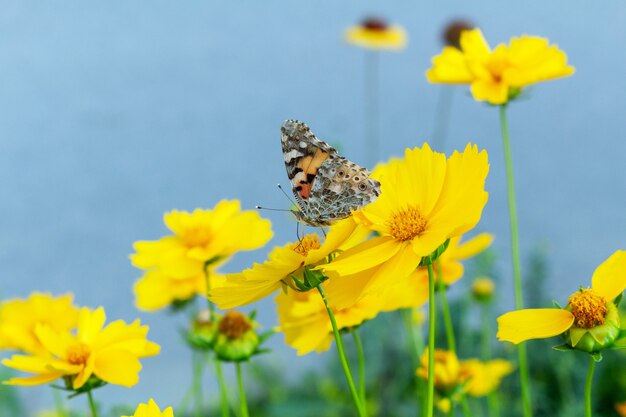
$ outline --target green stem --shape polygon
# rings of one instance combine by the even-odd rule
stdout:
[[[408,339],[408,349],[411,354],[412,364],[412,369],[417,369],[420,365],[420,357],[424,349],[424,342],[420,332],[416,334],[413,324],[412,314],[413,310],[408,308],[402,310],[403,321]],[[419,407],[417,415],[421,416],[425,407],[423,394],[422,396],[424,382],[422,378],[415,378],[416,395],[418,400]]]
[[[591,400],[592,384],[595,367],[596,361],[590,354],[589,359],[589,365],[585,387],[585,417],[592,417],[592,404]]]
[[[489,394],[487,399],[488,403],[489,417],[499,417],[500,412],[499,399],[498,393],[496,389]]]
[[[243,382],[243,379],[241,369],[241,363],[237,361],[236,366],[237,380],[239,392],[240,407],[241,413],[239,417],[249,417],[248,409]]]
[[[429,290],[429,325],[428,348],[428,375],[427,394],[426,417],[433,417],[434,407],[434,365],[435,343],[435,335],[436,337],[435,328],[436,323],[435,300],[435,279],[432,264],[428,263]]]
[[[365,126],[366,130],[365,135],[367,139],[367,144],[369,164],[372,166],[376,163],[379,155],[379,141],[378,137],[379,129],[379,77],[378,73],[379,67],[379,53],[376,51],[367,51],[365,69],[365,83],[366,97]]]
[[[466,396],[463,394],[461,397],[461,403],[465,417],[471,417],[472,415],[471,410],[467,402]]]
[[[195,407],[195,417],[202,417],[203,401],[202,386],[203,361],[200,353],[193,351],[192,354],[192,387],[194,399]]]
[[[317,288],[324,303],[331,322],[339,356],[353,400],[357,409],[359,417],[366,417],[366,411],[362,404],[350,371],[348,362],[345,355],[343,344],[336,322],[334,314],[332,310],[329,306],[322,287],[320,283]]]
[[[211,288],[210,281],[210,274],[209,269],[210,263],[206,262],[204,266],[204,272],[206,283],[206,293],[208,306],[210,317],[211,322],[213,322],[215,318],[215,307],[214,303],[212,303],[208,297]]]
[[[438,274],[437,281],[437,287],[440,297],[442,304],[442,309],[445,327],[448,348],[451,352],[456,353],[456,345],[453,326],[451,318],[449,306],[447,298],[446,289],[445,285],[442,278],[440,274]]]
[[[453,417],[454,415],[454,404],[450,404],[450,408],[447,413],[447,417]]]
[[[492,339],[491,318],[490,312],[491,308],[490,303],[485,302],[480,305],[481,321],[481,359],[484,361],[488,361],[491,357],[491,343]],[[498,398],[498,391],[494,389],[488,396],[487,400],[488,416],[491,417],[498,417],[499,413]]]
[[[431,136],[433,145],[433,149],[445,153],[445,144],[450,118],[450,111],[452,107],[452,100],[455,86],[447,85],[441,85],[439,89],[439,93],[435,109],[435,119],[433,132]]]
[[[55,408],[56,412],[59,417],[65,417],[68,415],[67,411],[64,406],[62,397],[60,393],[56,388],[52,388],[54,404],[55,404]]]
[[[359,388],[360,397],[362,406],[366,409],[367,402],[366,399],[365,369],[365,365],[364,352],[362,342],[357,328],[353,328],[351,332],[352,332],[357,351],[358,359]]]
[[[515,193],[513,167],[506,111],[507,107],[506,104],[500,106],[500,120],[502,135],[505,160],[510,221],[512,259],[514,280],[515,306],[518,310],[523,308],[523,293],[519,244],[518,224]],[[524,417],[528,417],[532,416],[532,412],[530,394],[528,383],[528,371],[526,349],[525,344],[521,344],[517,347],[520,376],[521,392]]]
[[[91,391],[90,389],[88,392],[87,390],[87,395],[91,411],[92,415],[92,417],[96,417],[98,416],[95,402],[94,401]]]
[[[217,359],[215,359],[216,373],[217,378],[220,389],[220,395],[221,413],[222,417],[229,417],[229,410],[227,390],[227,386],[224,377],[222,369],[221,362]]]

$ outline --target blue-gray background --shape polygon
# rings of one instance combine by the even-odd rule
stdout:
[[[539,242],[548,242],[551,264],[550,295],[560,300],[589,279],[596,266],[617,249],[626,249],[626,28],[626,4],[614,0],[598,4],[566,1],[515,3],[492,0],[479,2],[352,1],[239,1],[178,2],[156,1],[0,2],[0,296],[25,298],[31,291],[74,292],[78,305],[105,306],[110,319],[139,317],[151,326],[150,337],[162,345],[162,355],[145,360],[140,383],[132,389],[108,387],[97,394],[104,403],[122,402],[135,403],[154,397],[161,404],[178,404],[190,378],[189,353],[178,340],[177,327],[181,321],[164,313],[144,314],[133,308],[132,283],[141,275],[127,260],[133,240],[154,239],[166,234],[161,215],[171,209],[210,207],[223,198],[239,198],[247,209],[258,203],[272,207],[288,207],[274,184],[286,181],[277,130],[286,117],[307,121],[321,138],[342,144],[343,153],[356,162],[365,162],[363,115],[364,51],[347,45],[341,40],[344,29],[372,12],[405,26],[410,36],[408,48],[400,53],[385,53],[381,58],[381,158],[400,154],[405,147],[421,145],[432,133],[436,100],[442,87],[428,84],[423,76],[432,56],[439,51],[441,26],[454,17],[466,17],[479,24],[492,45],[524,33],[545,36],[565,50],[576,69],[575,76],[534,87],[531,99],[511,105],[510,118],[517,183],[523,256]],[[473,102],[460,87],[454,97],[446,152],[474,141],[490,153],[491,170],[487,184],[491,196],[478,229],[496,234],[495,249],[508,260],[508,220],[497,110]],[[239,255],[224,269],[233,273],[262,260],[270,247],[294,239],[294,224],[281,214],[266,213],[274,222],[275,238],[266,249]],[[273,341],[277,351],[265,361],[292,364],[290,369],[307,366],[324,356],[297,357],[278,334]],[[39,388],[28,402],[33,410],[50,405],[49,389]],[[263,325],[275,325],[274,308],[269,300],[258,305]],[[501,310],[512,307],[511,289],[506,287]],[[506,264],[502,265],[505,277],[511,278]],[[23,396],[34,392],[24,387]]]

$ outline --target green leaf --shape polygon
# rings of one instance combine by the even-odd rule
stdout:
[[[622,292],[614,299],[613,303],[614,303],[616,307],[620,307],[619,306],[623,297],[623,292]]]
[[[429,255],[423,257],[418,266],[419,267],[431,265],[444,253],[448,246],[450,241],[450,239],[448,239],[434,251]]]

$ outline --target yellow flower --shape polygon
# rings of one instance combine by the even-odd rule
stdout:
[[[138,382],[141,365],[138,358],[156,355],[160,349],[158,345],[145,339],[149,326],[141,326],[138,320],[129,325],[120,320],[111,323],[103,327],[106,319],[104,309],[101,307],[93,311],[83,307],[79,313],[77,330],[75,335],[66,330],[58,331],[47,325],[37,325],[33,332],[48,353],[35,356],[17,355],[2,361],[5,366],[26,372],[36,374],[29,377],[13,378],[4,383],[15,385],[37,385],[47,383],[62,377],[66,380],[66,384],[75,390],[81,388],[92,375],[108,383],[130,387]]]
[[[489,168],[486,151],[479,152],[476,146],[468,144],[463,153],[455,152],[447,161],[445,155],[433,152],[426,143],[422,148],[406,149],[404,160],[396,160],[380,168],[381,195],[375,202],[364,207],[353,215],[354,219],[365,227],[378,232],[378,236],[343,252],[332,263],[318,267],[330,276],[332,287],[341,288],[344,294],[328,289],[328,297],[339,306],[350,304],[367,293],[381,292],[393,281],[407,276],[413,272],[423,257],[429,255],[449,238],[457,237],[473,228],[479,221],[488,196],[483,187]],[[345,276],[356,274],[348,283],[340,284],[332,280],[346,280]]]
[[[277,329],[285,334],[286,343],[297,350],[297,355],[304,355],[314,351],[320,352],[329,349],[333,339],[333,329],[324,303],[319,293],[315,291],[301,292],[289,291],[288,293],[280,292],[276,298],[279,327]],[[337,325],[339,330],[356,326],[376,316],[381,309],[380,300],[376,297],[365,297],[352,306],[342,309],[333,309]]]
[[[450,46],[445,47],[440,55],[433,58],[433,65],[426,73],[427,78],[431,83],[470,84],[473,97],[479,101],[487,101],[493,105],[504,104],[517,96],[522,88],[535,83],[571,75],[574,71],[573,67],[567,65],[567,55],[556,46],[549,44],[547,39],[526,35],[512,39],[508,45],[500,44],[492,52],[479,28],[462,32],[460,42],[460,49]]]
[[[136,282],[133,288],[137,308],[148,311],[154,311],[168,306],[177,301],[182,301],[187,300],[193,297],[197,294],[207,294],[206,278],[203,272],[187,277],[175,277],[165,274],[160,269],[154,269],[146,272],[143,277]],[[223,275],[210,271],[211,286],[215,288],[222,286],[225,279]]]
[[[497,336],[500,340],[509,341],[516,344],[531,339],[546,338],[562,334],[566,337],[567,344],[573,348],[589,352],[597,352],[612,345],[619,334],[620,321],[618,312],[613,300],[621,294],[626,287],[626,251],[617,251],[597,268],[592,277],[592,288],[583,289],[571,295],[566,309],[527,309],[506,313],[498,318],[498,331]]]
[[[433,372],[435,391],[435,399],[437,407],[444,412],[448,412],[453,402],[458,401],[458,396],[462,392],[464,384],[470,376],[462,372],[461,365],[455,353],[451,351],[439,350],[435,350],[434,357],[435,362]],[[416,372],[417,376],[428,381],[429,370],[428,357],[428,349],[426,349],[422,355],[420,362],[420,366]]]
[[[147,271],[135,287],[138,308],[153,310],[166,306],[168,301],[189,299],[197,294],[206,294],[204,270],[207,263],[211,263],[213,268],[238,251],[256,249],[267,243],[272,236],[270,220],[262,219],[256,211],[241,211],[239,201],[222,200],[213,209],[205,210],[197,209],[192,213],[175,210],[164,215],[164,222],[174,234],[155,241],[139,241],[134,244],[135,254],[131,255],[131,260],[134,266]],[[215,274],[211,273],[211,286],[218,285],[212,282]],[[154,301],[149,299],[155,295]]]
[[[35,334],[35,328],[39,325],[47,325],[55,331],[68,331],[76,326],[78,315],[78,308],[72,304],[73,296],[69,294],[57,297],[42,293],[34,292],[26,300],[20,299],[9,300],[0,304],[0,349],[14,349],[33,354],[41,353],[44,349]]]
[[[483,362],[476,359],[461,360],[461,373],[467,376],[468,381],[464,389],[470,396],[479,397],[487,395],[495,390],[499,385],[503,377],[508,375],[513,372],[514,368],[511,362],[505,360],[499,359]]]
[[[153,399],[150,399],[148,404],[139,404],[133,416],[130,417],[175,417],[171,406],[167,408],[162,412],[158,406]],[[124,417],[128,417],[128,416],[121,416]]]
[[[395,25],[390,26],[385,22],[378,18],[368,18],[360,25],[351,27],[346,31],[345,38],[348,43],[369,49],[378,50],[399,50],[404,48],[407,43],[407,36],[405,31],[401,26]]]
[[[255,263],[253,267],[238,274],[229,274],[223,286],[211,290],[209,297],[220,309],[228,309],[252,303],[271,294],[280,288],[295,288],[293,277],[297,277],[301,281],[304,270],[320,263],[326,262],[329,255],[345,246],[350,246],[354,240],[362,240],[368,231],[357,227],[352,217],[338,222],[331,227],[323,244],[316,234],[309,234],[303,237],[301,241],[274,248],[269,255],[267,261],[262,264]]]

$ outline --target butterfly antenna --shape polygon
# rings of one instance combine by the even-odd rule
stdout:
[[[258,210],[276,211],[283,212],[291,212],[291,210],[287,209],[282,209],[268,208],[257,205],[254,207]]]
[[[287,194],[281,185],[282,184],[277,184],[277,186],[286,197],[292,204],[293,205],[297,206],[297,205],[293,199]]]

